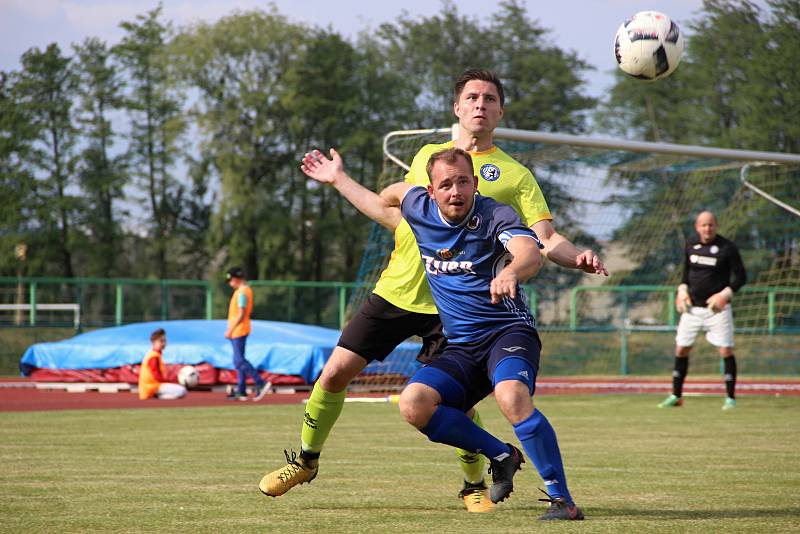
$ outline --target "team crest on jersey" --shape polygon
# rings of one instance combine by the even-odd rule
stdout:
[[[481,217],[477,214],[472,216],[466,225],[466,229],[471,231],[475,231],[476,230],[480,227],[481,223]]]
[[[719,250],[718,246],[714,245],[710,247],[710,253],[712,254],[716,254],[720,251]]]
[[[444,249],[440,249],[436,252],[439,257],[444,260],[450,260],[454,257],[454,253],[448,248],[442,248]]]
[[[496,165],[489,163],[482,165],[480,169],[480,174],[485,180],[490,182],[495,181],[500,178],[500,169]]]

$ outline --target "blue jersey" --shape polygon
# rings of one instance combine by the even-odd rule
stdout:
[[[522,223],[512,207],[476,194],[474,206],[468,216],[458,226],[447,222],[441,214],[434,200],[430,198],[426,189],[418,186],[410,189],[401,202],[401,212],[414,233],[425,269],[427,279],[443,325],[444,332],[450,342],[457,343],[473,342],[506,327],[517,324],[536,327],[524,294],[518,286],[516,298],[504,297],[499,304],[491,304],[490,281],[512,260],[504,245],[514,236],[523,236],[534,239],[539,247],[543,248],[534,232]]]

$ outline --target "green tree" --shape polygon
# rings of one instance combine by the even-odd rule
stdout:
[[[31,121],[26,108],[18,104],[14,85],[18,77],[18,72],[0,72],[0,197],[3,201],[0,205],[0,272],[4,276],[23,274],[24,265],[14,252],[16,246],[20,243],[30,243],[29,231],[32,225],[32,206],[34,201],[32,188],[33,180],[29,166],[25,165],[33,140],[34,134]]]
[[[496,37],[489,34],[489,28],[482,27],[478,19],[460,14],[456,4],[449,0],[444,0],[439,14],[423,18],[414,18],[407,14],[401,15],[395,23],[382,24],[377,33],[378,39],[382,42],[389,65],[417,84],[417,110],[410,110],[405,123],[405,127],[439,127],[453,123],[452,106],[453,102],[452,87],[454,81],[466,68],[492,66],[494,58],[492,52]]]
[[[211,24],[200,23],[183,31],[172,43],[173,64],[182,66],[181,75],[186,86],[200,88],[199,98],[190,112],[200,126],[202,157],[221,181],[219,208],[213,215],[211,255],[218,258],[217,249],[233,263],[241,263],[251,276],[325,280],[353,278],[368,227],[364,218],[338,196],[309,182],[296,167],[303,152],[314,146],[324,150],[335,145],[343,154],[352,175],[373,189],[381,169],[381,134],[409,117],[417,94],[402,74],[388,67],[379,42],[362,33],[356,46],[334,32],[291,23],[274,11],[237,13]]]
[[[684,30],[687,41],[683,61],[670,77],[654,82],[641,82],[617,72],[617,81],[596,118],[600,126],[625,135],[652,140],[762,150],[785,150],[798,139],[796,121],[790,120],[800,103],[800,93],[795,66],[799,58],[797,18],[792,19],[792,7],[797,12],[797,1],[788,0],[771,4],[775,10],[770,21],[755,3],[745,0],[705,0],[701,11],[694,23]]]
[[[376,48],[365,36],[360,37],[366,52],[358,50],[339,35],[328,31],[317,31],[306,43],[302,55],[287,73],[286,106],[292,117],[288,128],[297,157],[308,147],[320,147],[323,151],[335,145],[346,159],[349,172],[371,189],[375,189],[381,168],[380,139],[374,132],[386,131],[391,125],[385,122],[387,108],[397,110],[398,106],[405,103],[408,109],[413,102],[389,85],[396,78],[392,75],[385,75],[378,67]],[[338,195],[309,182],[303,175],[294,171],[294,178],[299,184],[299,216],[301,221],[312,221],[300,228],[300,240],[309,242],[308,251],[301,250],[300,263],[309,267],[308,272],[301,268],[299,274],[314,279],[325,279],[335,275],[353,277],[356,259],[362,250],[368,226],[364,217]],[[331,271],[331,258],[341,259],[340,267]]]
[[[351,93],[355,104],[349,112],[352,127],[346,134],[340,146],[347,157],[349,171],[353,177],[366,186],[376,190],[387,184],[381,182],[383,168],[382,147],[383,135],[408,123],[417,111],[415,99],[419,86],[417,82],[392,68],[388,62],[380,41],[369,33],[363,32],[354,44],[355,56],[352,85],[342,89]],[[353,211],[351,205],[337,196],[337,209],[343,225],[341,231],[343,270],[343,279],[354,279],[368,237],[366,232],[372,230],[361,223],[364,219],[362,215]]]
[[[115,214],[123,199],[123,188],[127,179],[124,154],[111,155],[116,136],[112,127],[111,115],[122,107],[122,81],[111,61],[110,52],[105,43],[95,38],[88,38],[80,45],[75,47],[79,80],[78,88],[80,105],[77,119],[83,133],[82,140],[84,145],[78,165],[78,172],[87,207],[83,213],[83,223],[88,233],[88,243],[83,247],[90,260],[91,275],[110,277],[115,274],[115,261],[121,254],[121,241],[119,219]]]
[[[551,131],[563,133],[580,133],[586,129],[586,115],[596,104],[596,100],[583,94],[585,83],[582,76],[590,72],[592,67],[573,53],[561,49],[546,42],[548,31],[530,19],[523,4],[516,0],[509,0],[500,3],[500,11],[493,16],[491,26],[483,30],[483,35],[495,36],[489,47],[493,56],[489,64],[502,76],[507,101],[504,124],[512,128]]]
[[[292,204],[284,201],[297,198],[296,154],[290,146],[286,128],[292,118],[283,105],[286,73],[298,59],[307,29],[290,23],[273,11],[269,13],[255,11],[227,16],[212,24],[200,23],[185,29],[174,39],[171,49],[174,64],[180,66],[180,75],[186,85],[198,89],[199,95],[190,115],[197,123],[201,136],[200,149],[203,159],[209,162],[220,183],[219,205],[212,220],[212,246],[221,249],[230,262],[242,265],[251,277],[275,277],[293,270],[296,222],[292,214]]]
[[[691,62],[697,66],[691,73],[691,83],[700,89],[694,94],[691,106],[701,119],[694,123],[694,142],[734,148],[766,148],[758,128],[753,129],[746,126],[755,110],[753,104],[763,96],[763,88],[758,71],[758,51],[766,48],[766,37],[758,6],[747,0],[704,0],[702,15],[691,27],[693,31],[688,47]]]
[[[800,105],[800,83],[795,67],[800,59],[800,41],[798,37],[800,2],[790,0],[770,2],[773,11],[765,14],[752,2],[741,0],[705,0],[700,15],[689,29],[684,61],[670,78],[650,83],[620,77],[600,117],[621,133],[657,140],[758,150],[791,150],[798,147],[797,109]],[[623,160],[609,173],[608,182],[629,192],[621,200],[631,210],[626,223],[616,231],[615,238],[629,244],[628,256],[639,264],[627,281],[635,283],[660,282],[665,268],[678,277],[682,243],[692,230],[694,215],[703,208],[717,212],[723,234],[739,242],[751,279],[755,279],[778,258],[791,258],[797,240],[794,221],[784,219],[777,208],[741,192],[737,167],[713,169],[714,161],[656,165],[648,172],[628,173]],[[775,179],[772,193],[784,199],[791,199],[791,179]],[[763,180],[770,172],[754,172]],[[628,158],[643,160],[644,155]],[[775,174],[787,172],[776,168]]]
[[[47,257],[45,271],[40,274],[57,273],[67,277],[74,276],[73,256],[75,215],[81,204],[74,188],[76,180],[75,174],[77,133],[73,121],[73,106],[77,81],[71,59],[64,56],[57,44],[51,44],[42,52],[36,47],[25,52],[21,59],[22,69],[14,86],[14,102],[23,109],[30,122],[32,142],[28,148],[24,164],[29,167],[31,176],[35,176],[36,180],[32,185],[35,201],[31,215],[40,241],[28,248],[32,256]]]
[[[192,279],[205,279],[213,274],[208,271],[212,261],[210,239],[211,224],[216,195],[210,192],[213,175],[211,169],[212,165],[208,158],[201,154],[197,159],[191,156],[187,156],[188,176],[189,180],[181,207],[181,213],[176,229],[177,239],[176,248],[181,261],[178,266],[180,276]]]
[[[120,23],[121,28],[127,32],[119,44],[113,47],[113,52],[124,68],[128,90],[125,101],[131,127],[129,149],[130,172],[145,192],[145,205],[151,218],[149,238],[154,262],[154,274],[162,279],[171,274],[170,261],[175,262],[178,258],[169,258],[170,243],[179,219],[184,188],[171,172],[180,155],[179,140],[186,126],[169,72],[165,54],[165,44],[171,34],[171,24],[161,22],[162,5],[144,15],[138,15],[135,21]]]
[[[761,132],[764,137],[764,146],[769,150],[775,150],[793,153],[800,153],[800,71],[797,67],[800,62],[800,0],[775,0],[768,2],[772,10],[772,15],[767,24],[766,46],[757,50],[755,63],[756,75],[764,92],[760,98],[753,99],[755,108],[745,124],[747,128]]]

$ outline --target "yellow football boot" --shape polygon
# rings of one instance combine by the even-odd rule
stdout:
[[[263,476],[258,486],[260,491],[266,495],[274,497],[281,496],[297,485],[304,483],[310,482],[317,476],[318,470],[318,465],[316,460],[313,461],[313,465],[309,465],[301,458],[298,459],[296,454],[293,450],[290,457],[289,452],[285,450],[287,465]]]
[[[485,483],[476,484],[472,484],[465,482],[464,487],[458,494],[463,500],[468,512],[477,513],[490,512],[494,510],[494,505],[489,498]]]

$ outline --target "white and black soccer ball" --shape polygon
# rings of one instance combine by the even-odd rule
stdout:
[[[614,53],[620,69],[630,76],[647,81],[657,80],[670,75],[677,67],[680,62],[684,48],[684,38],[679,26],[666,15],[655,11],[643,11],[626,20],[617,31],[614,46]]]
[[[189,390],[195,387],[199,384],[200,375],[198,370],[194,366],[188,365],[181,368],[178,373],[178,382]]]

